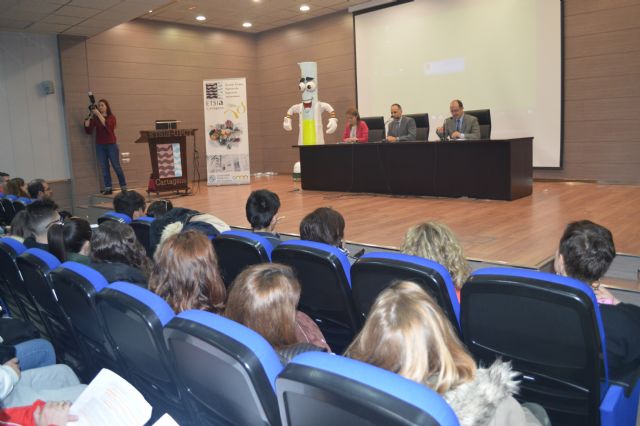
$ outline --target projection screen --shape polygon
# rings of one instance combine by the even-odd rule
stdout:
[[[400,103],[405,114],[428,113],[430,118],[430,140],[436,140],[435,130],[449,115],[449,104],[452,99],[461,99],[466,110],[490,108],[492,120],[492,139],[533,136],[533,167],[561,167],[562,44],[561,40],[562,6],[559,0],[416,0],[411,2],[354,16],[355,30],[358,109],[362,117],[381,115],[388,117],[391,103]]]

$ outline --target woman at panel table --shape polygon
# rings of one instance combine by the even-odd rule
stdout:
[[[368,127],[366,123],[362,121],[358,112],[355,108],[349,108],[346,113],[347,123],[345,130],[343,134],[343,142],[353,142],[364,143],[368,142]]]

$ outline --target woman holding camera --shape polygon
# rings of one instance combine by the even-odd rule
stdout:
[[[112,195],[112,187],[109,161],[117,176],[121,190],[126,190],[126,180],[119,159],[119,149],[117,144],[115,135],[116,119],[112,112],[108,101],[104,99],[100,99],[97,105],[90,105],[90,115],[85,119],[84,125],[86,134],[92,134],[95,127],[95,134],[96,152],[98,161],[102,170],[104,185],[104,190],[100,192],[105,195]]]

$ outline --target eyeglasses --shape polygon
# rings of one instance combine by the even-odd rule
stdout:
[[[57,224],[62,225],[64,224],[64,220],[60,217],[57,217],[59,218],[53,221],[52,221],[46,225],[46,229],[49,229],[52,225]]]

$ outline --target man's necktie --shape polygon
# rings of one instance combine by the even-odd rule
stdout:
[[[456,122],[456,131],[458,131],[458,133],[461,129],[461,119],[457,119]]]

